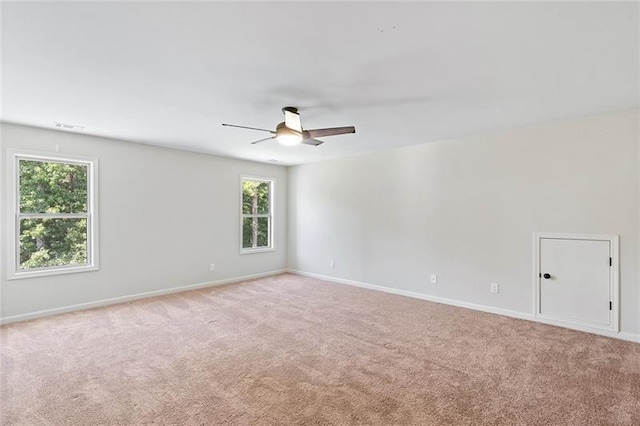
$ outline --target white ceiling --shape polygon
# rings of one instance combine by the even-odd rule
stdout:
[[[638,3],[329,3],[3,3],[2,8],[2,120],[50,128],[55,121],[86,126],[85,133],[189,150],[261,161],[275,159],[284,164],[297,164],[458,137],[500,129],[638,107]],[[357,134],[324,138],[325,145],[285,147],[273,141],[251,146],[252,141],[269,135],[259,132],[221,127],[222,122],[273,129],[282,119],[282,106],[300,106],[304,128],[356,125]]]

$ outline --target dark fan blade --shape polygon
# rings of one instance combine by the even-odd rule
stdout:
[[[275,136],[271,136],[273,137],[270,137],[262,139],[252,142],[251,143],[251,144],[255,144],[263,142],[268,140],[275,139]]]
[[[300,143],[314,146],[318,146],[324,143],[325,142],[315,139],[310,138],[302,141],[302,142]]]
[[[254,130],[262,131],[272,133],[270,134],[274,134],[276,133],[275,131],[257,128],[250,127],[223,123],[222,125],[224,126],[240,128]]]
[[[349,126],[347,127],[328,128],[322,129],[306,130],[302,133],[304,138],[311,138],[327,136],[339,135],[344,134],[355,133],[355,126]]]

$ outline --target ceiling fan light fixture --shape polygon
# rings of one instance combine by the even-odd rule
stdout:
[[[301,135],[291,134],[281,134],[283,135],[278,135],[277,138],[278,142],[279,142],[284,145],[291,146],[296,145],[302,142],[302,138]]]
[[[287,127],[282,123],[277,127],[276,138],[280,144],[288,146],[296,145],[302,142],[303,138],[301,133]]]

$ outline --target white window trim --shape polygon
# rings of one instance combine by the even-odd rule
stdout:
[[[240,175],[239,196],[239,206],[240,210],[239,231],[239,240],[240,254],[249,254],[269,252],[275,251],[275,227],[274,223],[275,211],[274,213],[276,179],[274,178],[245,175]],[[257,215],[247,215],[243,214],[243,181],[250,180],[270,183],[270,197],[269,214]],[[246,217],[254,217],[252,216],[265,217],[269,217],[269,247],[251,248],[243,248],[243,219]]]
[[[6,205],[7,253],[7,279],[21,279],[99,270],[99,235],[98,174],[99,162],[97,158],[55,153],[10,149],[6,149],[6,164],[8,201]],[[18,235],[19,217],[18,205],[19,195],[18,159],[27,159],[80,164],[88,166],[88,214],[57,214],[56,216],[70,218],[76,216],[86,217],[88,233],[87,247],[88,263],[83,265],[60,266],[34,269],[22,271],[18,269],[19,249]],[[33,217],[43,216],[38,214],[32,214]]]

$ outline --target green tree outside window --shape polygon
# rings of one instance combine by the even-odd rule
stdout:
[[[19,200],[19,250],[18,269],[23,270],[52,267],[83,265],[88,264],[88,239],[87,235],[88,217],[88,165],[41,160],[19,159]]]
[[[242,249],[266,248],[271,246],[271,203],[272,183],[271,181],[243,179],[242,184]]]

